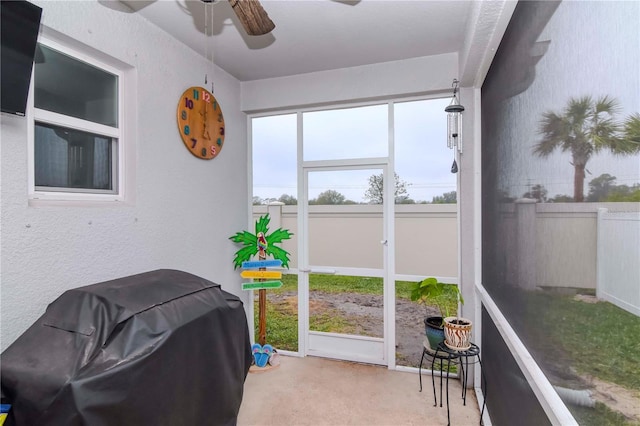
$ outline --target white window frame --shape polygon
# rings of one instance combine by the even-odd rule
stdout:
[[[125,70],[117,66],[116,61],[112,64],[96,58],[88,53],[48,37],[41,33],[37,42],[43,45],[116,76],[118,80],[118,127],[113,127],[37,108],[34,105],[34,89],[35,69],[32,75],[29,96],[28,119],[28,196],[29,200],[79,201],[125,201],[125,139],[124,104]],[[74,188],[53,188],[49,190],[44,190],[35,186],[35,130],[36,122],[64,127],[112,138],[112,155],[116,156],[117,161],[113,161],[112,170],[112,176],[113,190],[105,190]]]

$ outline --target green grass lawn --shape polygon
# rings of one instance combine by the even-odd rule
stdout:
[[[597,402],[594,408],[574,406],[569,407],[572,414],[581,426],[636,426],[639,424],[630,422],[620,413],[613,411],[605,404]]]
[[[575,299],[573,294],[563,294],[552,291],[523,292],[512,292],[505,300],[513,306],[519,307],[520,313],[511,312],[508,318],[513,319],[514,327],[546,374],[565,373],[569,376],[594,377],[602,381],[614,383],[640,395],[640,318],[608,302],[588,303]],[[604,403],[597,403],[594,408],[569,405],[569,409],[581,425],[605,426],[610,425],[639,425],[629,421],[621,414],[612,410]]]
[[[571,295],[561,295],[545,292],[536,292],[527,295],[528,301],[528,322],[537,324],[547,333],[553,344],[561,347],[569,358],[571,366],[579,373],[596,377],[604,381],[613,382],[629,389],[640,391],[640,318],[608,302],[588,303],[576,300]]]
[[[353,276],[317,275],[311,275],[309,285],[311,290],[323,291],[329,293],[342,293],[347,292],[365,294],[382,294],[382,278],[357,277]],[[283,286],[277,289],[269,290],[278,293],[297,291],[297,275],[287,274],[282,277]],[[410,286],[414,283],[405,281],[396,281],[396,297],[409,299],[410,295]]]

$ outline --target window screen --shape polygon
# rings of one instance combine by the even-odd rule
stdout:
[[[623,424],[638,413],[612,401],[640,391],[638,347],[640,328],[640,285],[637,256],[640,239],[640,43],[637,24],[640,20],[640,3],[636,2],[519,2],[482,87],[482,148],[483,284],[579,424]],[[511,359],[506,346],[499,342],[501,336],[483,331],[483,341],[489,389],[488,405],[495,424],[509,424],[514,421],[498,405],[528,406],[536,402],[531,393],[515,392],[525,385],[515,363],[492,363],[487,357]]]

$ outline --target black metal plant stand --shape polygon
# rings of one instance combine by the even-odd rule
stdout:
[[[483,415],[486,403],[487,389],[486,379],[484,373],[480,356],[480,350],[478,346],[472,343],[468,349],[460,351],[451,349],[442,342],[433,350],[429,345],[428,339],[423,342],[423,350],[419,369],[420,393],[422,390],[422,377],[421,372],[422,366],[425,356],[430,356],[432,359],[431,367],[432,373],[432,384],[434,396],[434,406],[438,406],[436,394],[434,365],[436,359],[440,360],[440,405],[442,408],[442,388],[444,361],[447,360],[446,377],[446,389],[447,415],[448,425],[450,425],[449,400],[449,371],[452,361],[460,366],[461,370],[459,376],[461,381],[463,405],[466,405],[466,398],[468,377],[469,363],[479,363],[481,370],[481,387],[484,397],[480,417],[480,425],[483,425]]]

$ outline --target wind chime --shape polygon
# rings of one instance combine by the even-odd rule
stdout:
[[[452,83],[453,91],[453,95],[451,101],[447,107],[445,107],[445,112],[447,112],[447,145],[450,149],[456,149],[459,155],[462,153],[462,113],[465,109],[460,103],[457,97],[459,81],[454,78]],[[456,160],[456,151],[454,150],[454,158],[451,170],[452,173],[458,173],[458,166]]]

